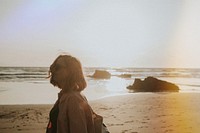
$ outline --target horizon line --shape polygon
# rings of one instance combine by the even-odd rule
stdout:
[[[129,67],[131,66],[123,67],[117,67],[103,66],[83,66],[83,68],[102,68],[117,69],[126,68],[126,69],[130,68],[141,69],[200,69],[200,67],[143,67],[145,66],[139,67],[137,66],[133,67],[135,66]],[[0,68],[5,67],[12,68],[16,67],[14,68],[21,68],[19,67],[24,68],[22,67],[27,68],[47,68],[50,66],[0,66]]]

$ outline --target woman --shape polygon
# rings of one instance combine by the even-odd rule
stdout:
[[[76,58],[69,55],[60,55],[60,56],[56,58],[56,59],[50,67],[49,73],[50,77],[50,83],[57,87],[61,89],[60,93],[58,95],[58,99],[50,112],[50,119],[47,128],[46,132],[49,133],[95,133],[95,126],[94,119],[95,115],[92,110],[87,101],[81,94],[81,91],[85,89],[86,87],[86,83],[85,79],[83,75],[81,64]]]

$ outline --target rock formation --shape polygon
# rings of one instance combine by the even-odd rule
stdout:
[[[132,75],[130,74],[120,74],[122,75],[118,75],[118,77],[123,78],[131,78]]]
[[[160,80],[156,78],[152,77],[148,77],[146,78],[142,81],[141,79],[135,79],[134,83],[133,84],[133,85],[128,86],[127,89],[132,90],[135,92],[177,92],[179,91],[179,87],[176,85],[172,83],[166,81]]]
[[[95,70],[95,72],[92,76],[88,76],[90,77],[100,79],[110,79],[111,78],[111,74],[109,72],[101,70]]]

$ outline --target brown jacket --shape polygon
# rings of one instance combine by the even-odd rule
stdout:
[[[94,124],[93,117],[92,119],[93,112],[86,100],[83,97],[80,93],[81,92],[72,92],[62,93],[62,91],[59,95],[60,99],[59,104],[59,112],[57,122],[57,133],[95,133]]]

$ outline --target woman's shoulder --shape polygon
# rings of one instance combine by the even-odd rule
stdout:
[[[68,93],[63,93],[60,98],[60,103],[65,102],[78,102],[83,100],[81,97],[81,96],[80,92],[66,92]]]

